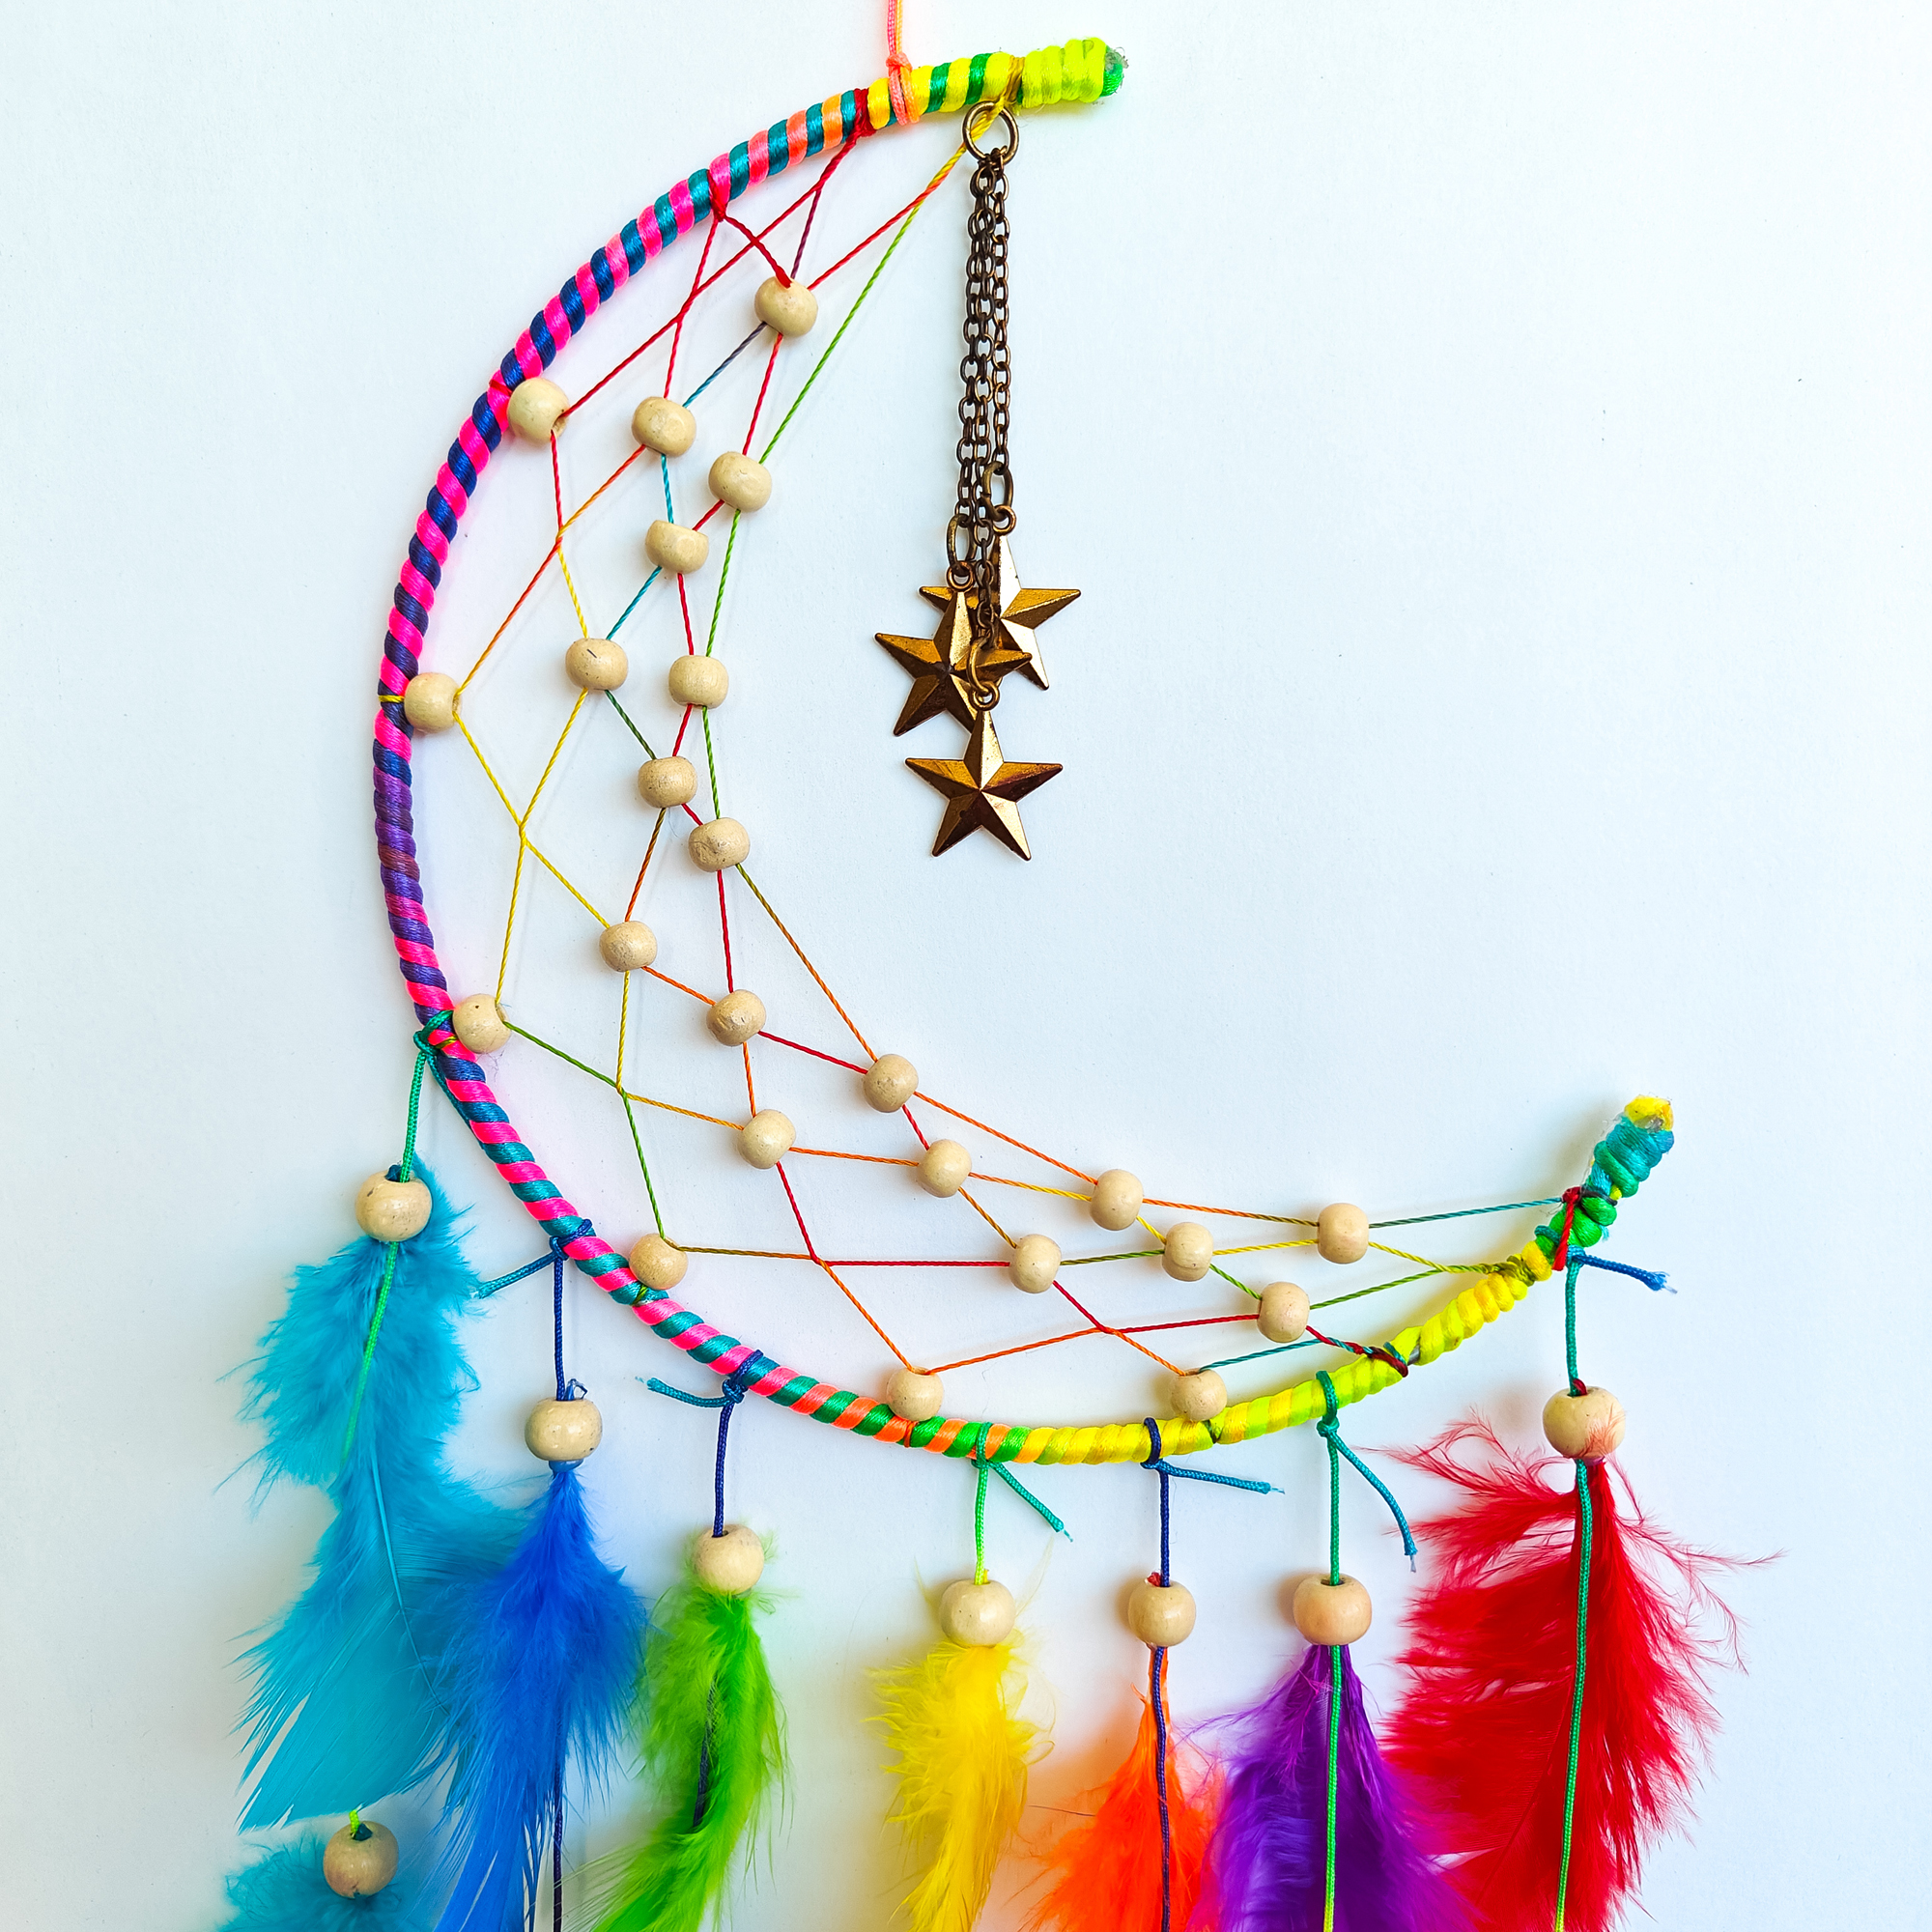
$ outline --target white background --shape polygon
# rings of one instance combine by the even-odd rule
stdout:
[[[748,534],[721,630],[728,806],[753,826],[755,870],[874,1043],[910,1053],[930,1089],[1088,1168],[1129,1165],[1154,1192],[1306,1212],[1338,1196],[1402,1215],[1551,1193],[1625,1099],[1669,1094],[1680,1145],[1618,1227],[1615,1252],[1669,1268],[1675,1298],[1590,1280],[1584,1372],[1632,1412],[1623,1463],[1648,1508],[1691,1540],[1777,1563],[1738,1575],[1749,1672],[1719,1687],[1724,1722],[1691,1840],[1652,1860],[1645,1900],[1657,1923],[1908,1923],[1921,1891],[1927,1802],[1917,1229],[1925,1039],[1928,36],[1909,9],[1033,7],[911,9],[918,59],[1099,30],[1133,65],[1123,92],[1094,109],[1035,119],[1013,171],[1015,456],[1030,578],[1084,599],[1045,632],[1048,695],[1009,687],[1009,755],[1065,760],[1026,809],[1029,868],[980,841],[936,863],[935,802],[887,730],[904,687],[868,639],[917,627],[950,488],[962,182],[934,198],[774,459],[778,495]],[[255,1443],[220,1376],[251,1352],[286,1269],[331,1252],[360,1177],[395,1155],[411,1025],[369,853],[367,720],[401,547],[453,427],[533,308],[628,215],[738,137],[882,68],[867,9],[9,8],[4,289],[11,353],[0,477],[9,647],[5,1562],[0,1562],[2,1918],[24,1932],[215,1924],[235,1861],[236,1639],[290,1595],[324,1516],[315,1498],[220,1485]],[[734,1433],[733,1509],[778,1539],[768,1634],[800,1772],[789,1825],[731,1922],[813,1931],[884,1923],[898,1893],[865,1672],[925,1644],[922,1591],[970,1563],[970,1476],[760,1406]],[[1152,1483],[1134,1469],[1042,1470],[1037,1487],[1069,1520],[1026,1620],[1058,1716],[1035,1795],[1065,1807],[1119,1760],[1144,1654],[1120,1625],[1122,1586],[1151,1562]],[[1321,1557],[1321,1448],[1309,1431],[1227,1454],[1267,1499],[1186,1485],[1177,1495],[1177,1565],[1203,1604],[1199,1635],[1175,1655],[1180,1716],[1201,1719],[1258,1693],[1293,1651],[1279,1591]],[[633,1378],[699,1374],[585,1288],[573,1294],[572,1359],[608,1417],[588,1478],[612,1555],[654,1592],[706,1506],[709,1425]],[[459,746],[419,757],[430,906],[457,992],[490,983],[507,864],[505,823]],[[1546,1291],[1498,1328],[1347,1421],[1362,1444],[1414,1442],[1478,1402],[1514,1441],[1561,1374],[1560,1297]],[[883,1352],[810,1271],[781,1264],[694,1266],[688,1296],[774,1353],[848,1385],[876,1387]],[[643,1223],[621,1126],[595,1091],[504,1055],[501,1084],[540,1158],[626,1242]],[[541,457],[511,448],[491,468],[428,661],[445,664],[546,539]],[[1117,1344],[952,1379],[953,1412],[1058,1421],[1142,1414],[1154,1383]],[[456,1457],[506,1478],[548,1352],[546,1296],[517,1291],[474,1325],[483,1378]],[[795,1163],[829,1251],[984,1252],[964,1208]],[[783,1246],[769,1179],[737,1166],[714,1130],[647,1122],[673,1222]],[[514,960],[511,1002],[608,1050],[610,983],[557,965],[585,944],[552,894]],[[986,1284],[891,1282],[877,1292],[913,1347],[1042,1332],[1040,1308]],[[827,197],[825,246],[869,228],[944,158],[932,125],[857,155]],[[476,1203],[474,1257],[499,1272],[532,1251],[527,1224],[443,1112],[425,1146],[457,1196]],[[1374,1505],[1349,1492],[1350,1557],[1381,1605],[1363,1666],[1380,1694],[1408,1579]],[[563,775],[591,836],[636,854],[622,745],[605,734]],[[593,328],[565,383],[598,373],[669,311],[689,242]],[[762,1060],[775,1100],[832,1133],[887,1135],[838,1086]],[[741,980],[836,1051],[766,928],[742,914]],[[633,565],[648,494],[615,501],[584,564],[594,607]],[[652,1007],[666,1064],[728,1106],[690,1009]],[[1041,1557],[1039,1525],[995,1492],[990,1554],[1016,1586]],[[701,902],[654,910],[669,960],[715,978]],[[543,605],[521,647],[544,705],[573,631]],[[1139,1264],[1111,1308],[1225,1306]],[[1430,1251],[1473,1259],[1527,1232],[1457,1224]],[[674,644],[668,605],[632,648],[641,693]],[[624,415],[565,440],[582,484]],[[1439,1297],[1401,1290],[1359,1332],[1385,1332]]]

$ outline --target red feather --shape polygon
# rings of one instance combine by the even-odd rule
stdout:
[[[1159,1932],[1162,1924],[1161,1838],[1155,1781],[1156,1736],[1151,1704],[1145,1704],[1134,1747],[1110,1781],[1087,1800],[1093,1815],[1062,1835],[1046,1858],[1054,1886],[1028,1919],[1029,1932],[1056,1926],[1062,1932]],[[1177,1932],[1187,1926],[1201,1889],[1204,1864],[1219,1791],[1219,1778],[1200,1753],[1178,1738],[1170,1719],[1166,1729],[1166,1774],[1172,1848],[1170,1926]],[[1159,1691],[1165,1697],[1164,1655]]]
[[[1417,1528],[1440,1568],[1410,1612],[1404,1664],[1411,1685],[1384,1738],[1386,1761],[1413,1780],[1440,1819],[1439,1849],[1456,1861],[1452,1875],[1483,1932],[1606,1932],[1637,1885],[1641,1860],[1662,1833],[1687,1821],[1689,1796],[1718,1719],[1705,1682],[1714,1663],[1736,1659],[1734,1623],[1705,1579],[1729,1560],[1689,1548],[1646,1524],[1627,1488],[1621,1516],[1607,1465],[1589,1468],[1593,1521],[1586,1654],[1572,1855],[1562,1918],[1556,1918],[1568,1749],[1576,1671],[1579,1511],[1572,1463],[1515,1457],[1481,1420],[1468,1420],[1402,1460],[1464,1489],[1466,1504]],[[1565,1491],[1551,1488],[1548,1472],[1559,1466],[1573,1481]],[[1715,1615],[1721,1636],[1707,1634],[1706,1615]]]

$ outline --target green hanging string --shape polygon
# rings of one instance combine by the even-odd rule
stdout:
[[[1326,1788],[1323,1932],[1333,1932],[1336,1891],[1339,1759],[1342,1702],[1342,1648],[1330,1646],[1329,1730]],[[1326,1371],[1317,1377],[1323,1391],[1326,1411],[1322,1433],[1328,1453],[1330,1483],[1329,1540],[1329,1585],[1338,1588],[1343,1578],[1340,1569],[1340,1481],[1341,1452],[1336,1420],[1338,1405],[1333,1383]]]
[[[1580,1459],[1576,1463],[1579,1537],[1575,1683],[1568,1743],[1562,1841],[1553,1932],[1564,1932],[1568,1879],[1572,1859],[1587,1651],[1588,1606],[1594,1515],[1589,1484],[1589,1464]],[[1572,1393],[1585,1392],[1577,1372],[1577,1287],[1582,1257],[1572,1256],[1566,1271],[1566,1329],[1567,1362]]]
[[[393,1280],[399,1244],[386,1242],[383,1272],[353,1394],[341,1455],[346,1460],[354,1441],[369,1376]],[[422,1083],[430,1050],[418,1037],[418,1050],[412,1081],[402,1158],[395,1175],[403,1182],[412,1179]]]
[[[976,1557],[974,1582],[982,1586],[989,1579],[984,1553],[984,1521],[989,1467],[982,1456],[984,1430],[983,1423],[980,1427],[980,1439],[975,1450],[975,1461],[977,1467],[977,1484],[975,1507],[975,1534]]]

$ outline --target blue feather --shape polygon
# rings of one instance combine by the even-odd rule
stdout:
[[[402,1875],[381,1891],[368,1896],[343,1897],[332,1891],[323,1876],[324,1839],[311,1834],[268,1852],[230,1876],[225,1887],[233,1915],[219,1932],[416,1932],[423,1921],[414,1910],[413,1889]]]
[[[282,1478],[326,1488],[338,1513],[318,1545],[308,1588],[243,1657],[254,1681],[244,1719],[250,1740],[245,1776],[262,1772],[242,1816],[245,1829],[348,1810],[418,1782],[435,1769],[446,1746],[445,1713],[428,1662],[444,1640],[443,1605],[452,1591],[502,1564],[517,1519],[444,1471],[441,1446],[473,1381],[452,1322],[479,1287],[461,1255],[452,1210],[431,1175],[417,1171],[432,1190],[433,1211],[424,1232],[400,1247],[349,1454],[343,1447],[387,1253],[383,1243],[360,1237],[321,1266],[297,1270],[285,1314],[268,1331],[242,1413],[267,1425],[269,1439],[258,1457],[264,1488]]]
[[[448,1644],[439,1662],[438,1682],[449,1708],[458,1748],[443,1815],[449,1894],[437,1932],[514,1932],[541,1887],[554,1809],[566,1758],[589,1780],[601,1783],[628,1725],[645,1620],[642,1604],[596,1552],[576,1464],[554,1463],[548,1489],[530,1505],[528,1534],[501,1571],[452,1591]]]

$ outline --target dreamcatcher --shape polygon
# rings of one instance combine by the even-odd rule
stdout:
[[[335,1507],[304,1593],[249,1651],[247,1829],[323,1822],[259,1855],[230,1882],[237,1927],[367,1922],[485,1932],[536,1923],[685,1932],[705,1920],[773,1812],[788,1768],[780,1691],[762,1653],[764,1542],[729,1514],[730,1423],[745,1401],[971,1468],[974,1564],[939,1600],[936,1646],[877,1678],[920,1932],[964,1932],[1013,1845],[1041,1735],[1022,1715],[1018,1605],[984,1555],[989,1492],[1061,1521],[1025,1482],[1028,1465],[1138,1463],[1150,1476],[1150,1536],[1126,1621],[1147,1651],[1145,1715],[1128,1759],[1042,1859],[1035,1923],[1065,1932],[1607,1926],[1633,1893],[1642,1850],[1681,1812],[1709,1726],[1706,1559],[1649,1528],[1613,1475],[1624,1411],[1579,1374],[1578,1289],[1598,1269],[1660,1290],[1664,1278],[1598,1252],[1672,1141],[1669,1106],[1640,1097],[1607,1128],[1578,1184],[1548,1200],[1461,1211],[1542,1214],[1533,1236],[1497,1260],[1451,1264],[1414,1251],[1429,1215],[1380,1221],[1339,1202],[1314,1217],[1168,1200],[1123,1168],[1092,1175],[926,1092],[905,1055],[877,1049],[815,967],[728,793],[733,581],[755,567],[757,523],[815,419],[812,387],[923,210],[964,178],[965,311],[954,502],[926,585],[881,589],[881,611],[930,622],[876,638],[909,680],[895,733],[949,720],[958,755],[905,758],[937,798],[936,861],[978,833],[1028,858],[1022,803],[1062,768],[1007,756],[993,720],[1009,678],[1051,690],[1042,632],[1079,594],[1021,578],[1009,433],[1008,196],[1025,110],[1088,107],[1120,88],[1125,64],[1099,41],[914,69],[896,52],[888,77],[781,120],[672,187],[594,254],[519,337],[459,430],[409,544],[384,648],[374,752],[378,841],[391,927],[417,1021],[401,1156],[355,1196],[360,1238],[296,1281],[252,1374],[250,1411],[266,1427],[265,1473],[320,1487]],[[1293,1600],[1306,1656],[1260,1707],[1214,1726],[1176,1727],[1170,1667],[1196,1620],[1171,1534],[1192,1480],[1266,1492],[1265,1481],[1196,1459],[1306,1422],[1329,1450],[1331,1561]],[[604,1425],[565,1349],[564,1302],[587,1281],[680,1354],[700,1389],[653,1378],[668,1427],[716,1427],[715,1478],[685,1568],[650,1604],[600,1533],[583,1471]],[[1544,1419],[1566,1487],[1472,1422],[1408,1459],[1463,1491],[1462,1507],[1412,1531],[1396,1496],[1343,1439],[1342,1412],[1439,1360],[1538,1289],[1566,1296],[1570,1357]],[[467,1382],[465,1313],[520,1283],[550,1290],[554,1342],[526,1440],[549,1472],[529,1498],[506,1504],[453,1472],[444,1450]],[[507,828],[506,905],[489,991],[451,986],[440,962],[412,833],[414,792],[464,770]],[[1134,1351],[1166,1378],[1168,1413],[1081,1428],[949,1415],[947,1372],[1096,1336]],[[623,1252],[551,1179],[491,1084],[497,1055],[598,1096],[633,1154]],[[844,1389],[772,1353],[798,1336],[725,1334],[699,1312],[708,1267],[810,1273],[864,1321],[879,1366],[870,1390]],[[547,549],[494,630],[431,639],[431,616],[470,502],[497,465],[545,499]],[[1350,1659],[1372,1605],[1343,1566],[1342,1497],[1362,1482],[1430,1567],[1407,1619],[1406,1695],[1378,1735]],[[415,1153],[421,1109],[450,1107],[546,1237],[528,1265],[484,1283],[463,1257],[451,1206]],[[900,1196],[959,1203],[920,1258],[842,1258],[796,1171],[821,1159],[857,1163]],[[1009,1341],[936,1364],[899,1343],[892,1309],[857,1284],[909,1265],[981,1271]],[[876,132],[930,116],[960,117],[954,152],[886,221],[836,243],[840,173]],[[759,1171],[796,1237],[781,1249],[702,1239],[679,1198],[693,1165],[725,1158]],[[635,1760],[657,1805],[648,1833],[565,1882],[566,1780],[627,1776]],[[1202,1295],[1151,1323],[1107,1322],[1077,1269],[1150,1270]],[[890,1132],[873,1147],[833,1146],[787,1111],[806,1075],[856,1092]],[[1439,1279],[1443,1305],[1394,1335],[1331,1334],[1365,1292]],[[1306,1245],[1334,1265],[1401,1270],[1315,1303],[1293,1281],[1239,1278]],[[553,948],[612,987],[613,1029],[533,990]],[[651,326],[600,367],[589,325],[638,277],[656,289]],[[425,1784],[443,1794],[433,1841],[406,1848],[367,1808]],[[594,790],[600,836],[578,861],[552,837],[550,813],[568,789]],[[689,1093],[661,1083],[685,1014],[701,1015],[713,1070]],[[1314,1350],[1328,1366],[1235,1402],[1221,1373],[1275,1374]],[[743,968],[783,955],[802,993],[767,1003]],[[542,731],[521,773],[499,746]]]

